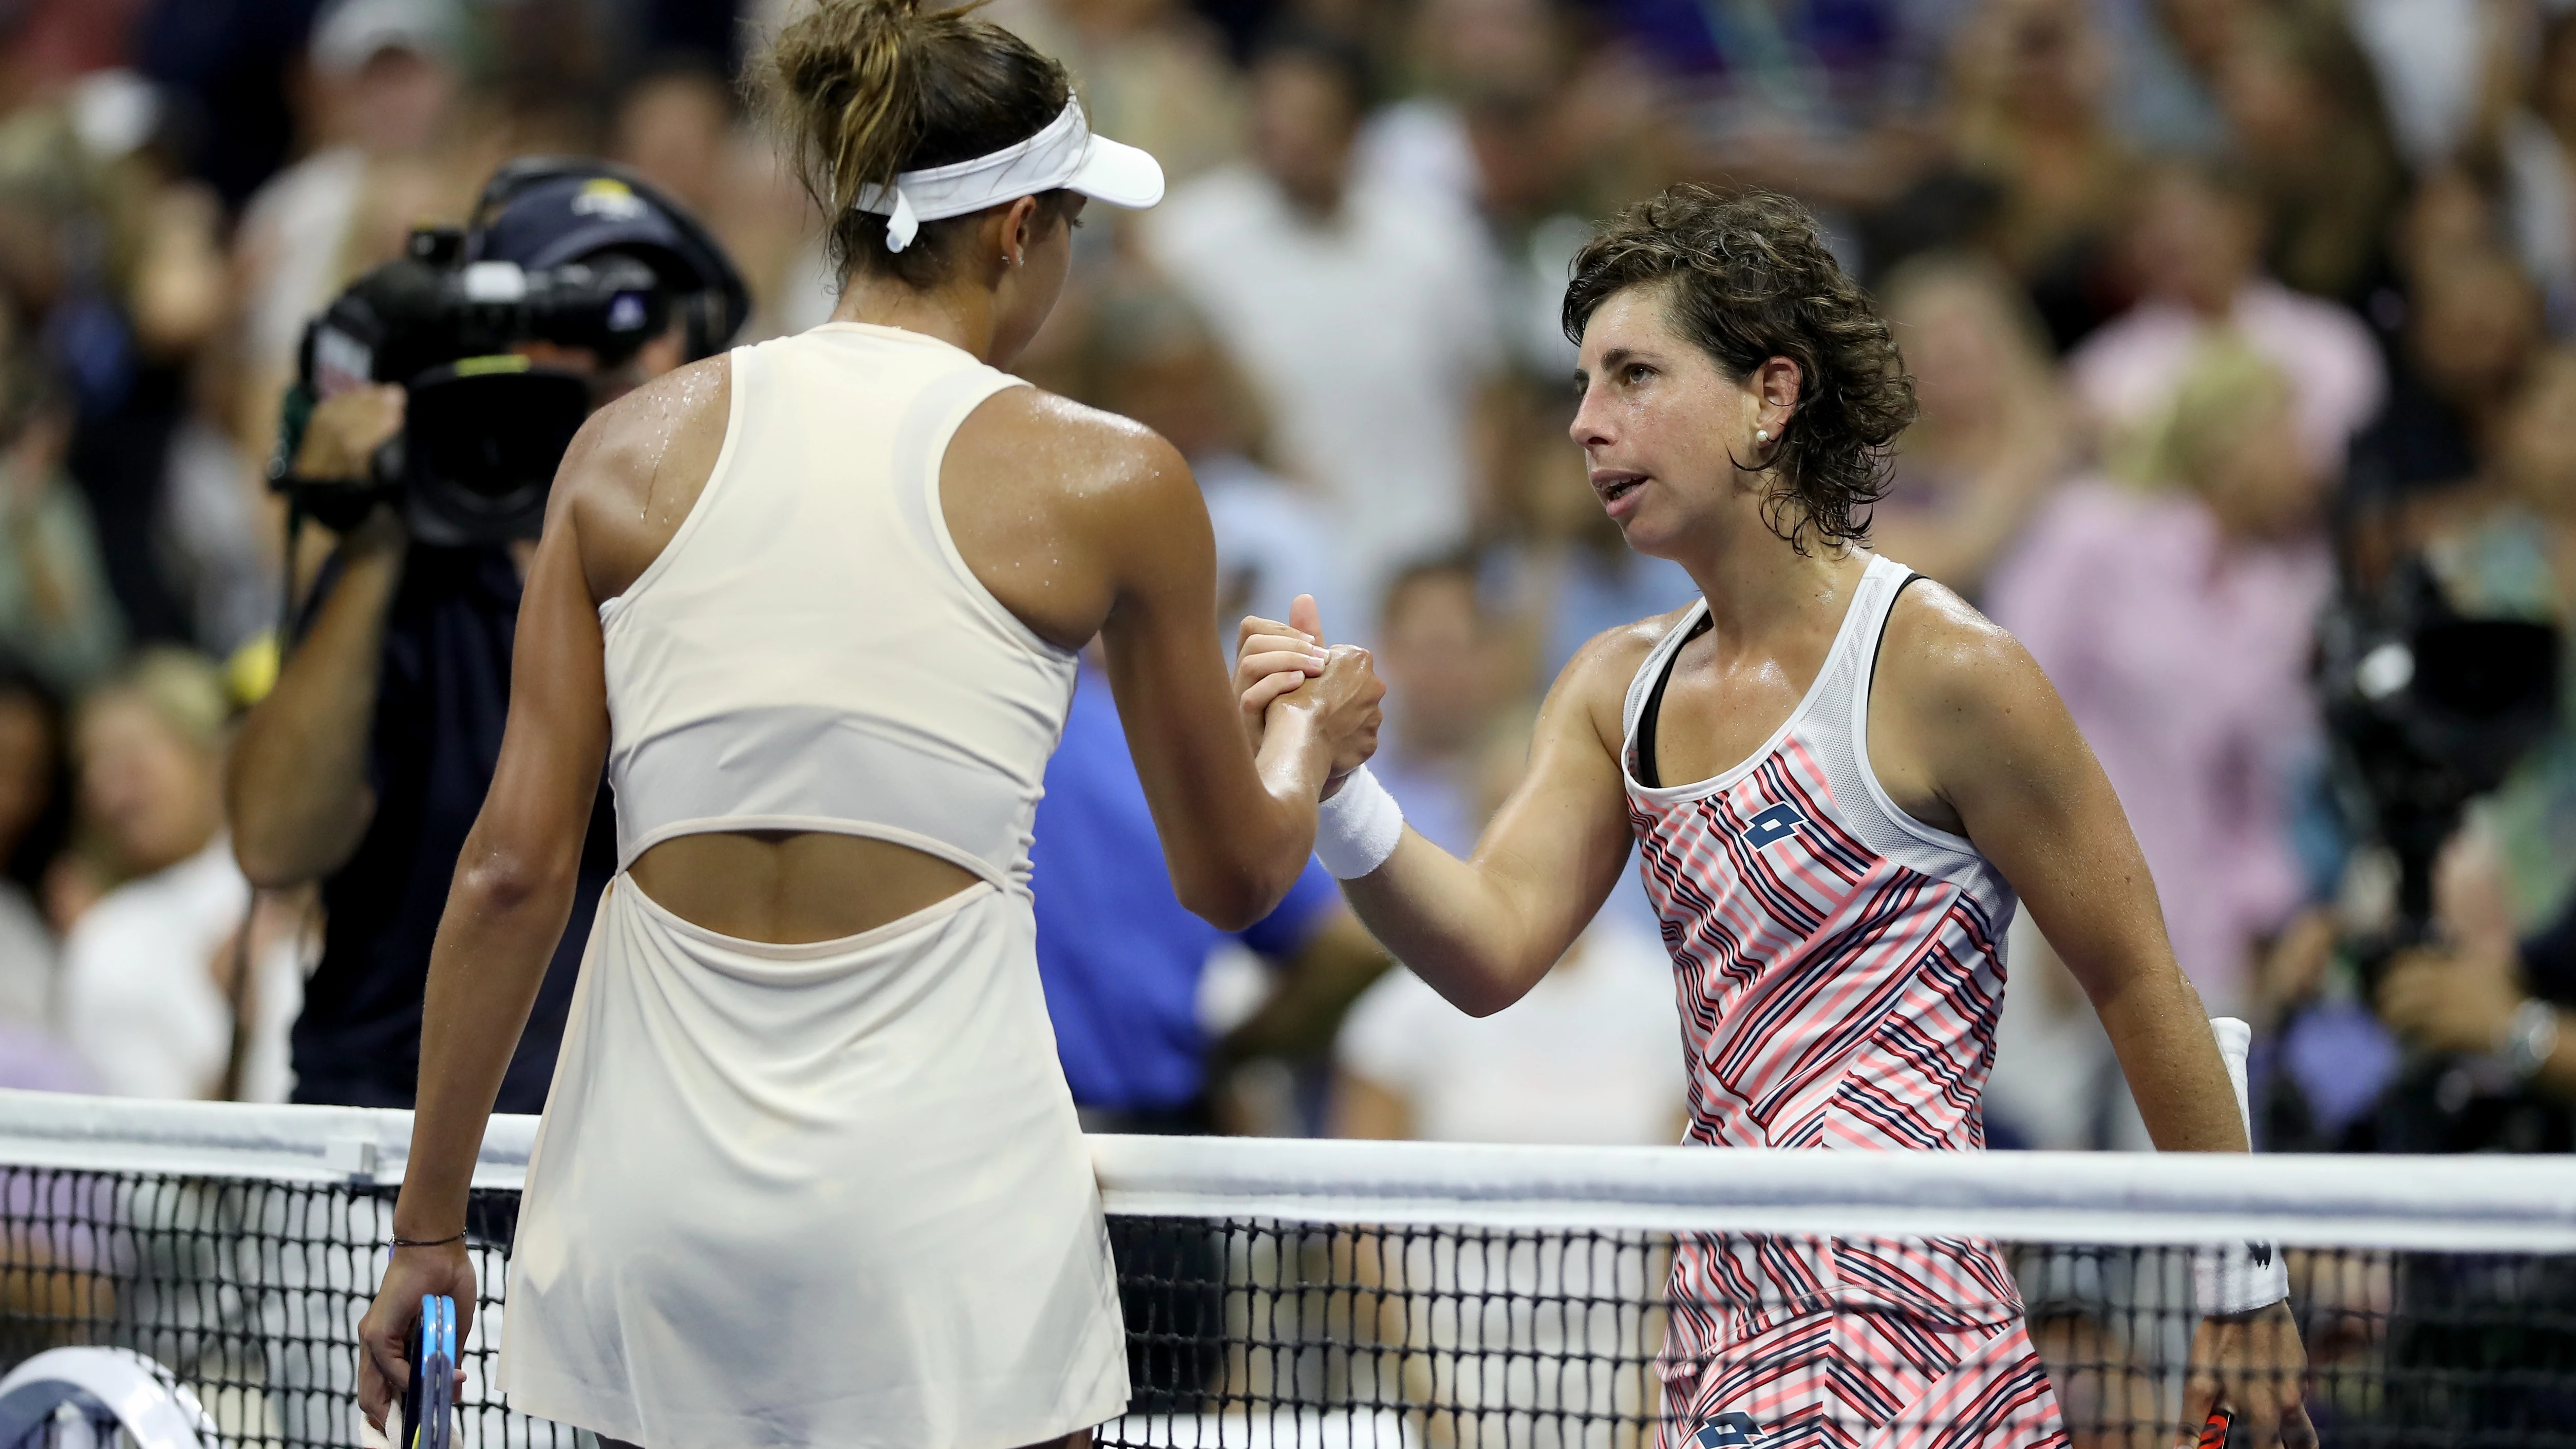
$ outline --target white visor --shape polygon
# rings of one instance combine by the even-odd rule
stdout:
[[[949,165],[899,173],[891,187],[862,186],[854,203],[855,209],[888,216],[887,246],[890,253],[905,250],[917,235],[921,223],[966,215],[1019,198],[1064,188],[1121,207],[1140,208],[1156,205],[1164,193],[1163,170],[1149,152],[1091,134],[1078,101],[1069,100],[1063,112],[1044,129],[1023,141],[988,155]]]

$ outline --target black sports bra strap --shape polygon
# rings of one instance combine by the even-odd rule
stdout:
[[[1642,708],[1637,733],[1634,772],[1639,782],[1647,788],[1661,788],[1660,773],[1656,755],[1657,724],[1661,706],[1671,675],[1677,664],[1682,647],[1712,627],[1713,617],[1703,610],[1697,619],[1667,658]]]
[[[1875,670],[1879,654],[1883,648],[1884,636],[1896,606],[1906,588],[1927,577],[1919,573],[1909,572],[1890,596],[1886,609],[1882,616],[1877,638],[1873,642],[1868,677],[1864,686],[1874,686]]]

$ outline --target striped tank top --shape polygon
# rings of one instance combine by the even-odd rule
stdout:
[[[1688,1059],[1689,1141],[1726,1147],[1973,1150],[1984,1147],[1979,1108],[2004,987],[2003,941],[2017,901],[2004,876],[1967,841],[1909,818],[1883,791],[1868,761],[1866,728],[1874,663],[1890,610],[1913,573],[1888,559],[1871,559],[1815,682],[1778,732],[1748,759],[1710,780],[1657,784],[1651,745],[1665,684],[1682,645],[1709,626],[1705,601],[1688,612],[1648,655],[1628,693],[1624,714],[1626,790],[1646,887],[1674,965]],[[1954,1322],[1992,1323],[2019,1314],[2009,1270],[1990,1248],[1964,1241],[1888,1243],[1711,1239],[1684,1244],[1675,1261],[1673,1349],[1712,1348],[1782,1316],[1833,1305],[1892,1304]]]

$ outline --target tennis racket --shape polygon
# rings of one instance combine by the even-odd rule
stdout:
[[[406,1357],[410,1371],[401,1406],[402,1423],[395,1449],[452,1449],[454,1396],[458,1358],[456,1310],[451,1297],[430,1294],[422,1299],[422,1310],[411,1331]]]
[[[2197,1449],[2226,1449],[2232,1427],[2233,1411],[2223,1408],[2213,1410],[2199,1435]]]

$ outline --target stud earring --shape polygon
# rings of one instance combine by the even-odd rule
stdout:
[[[1767,430],[1757,430],[1756,437],[1757,443],[1767,443],[1770,439],[1771,435]]]

